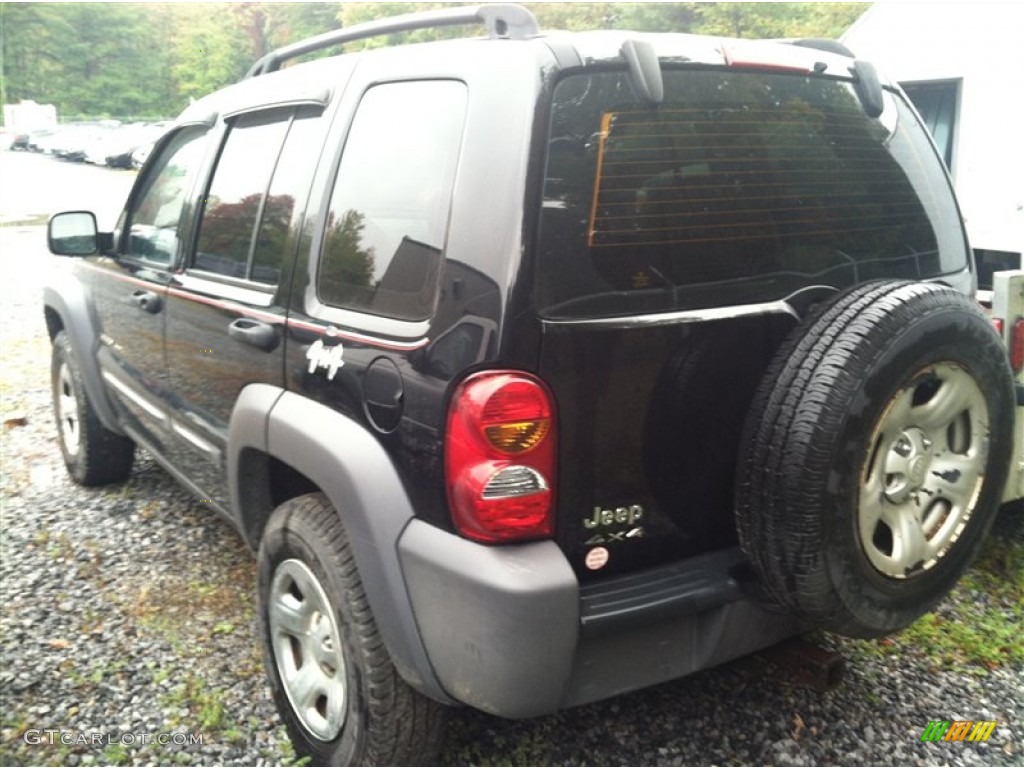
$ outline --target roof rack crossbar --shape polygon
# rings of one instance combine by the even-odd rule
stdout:
[[[410,30],[480,23],[486,26],[490,37],[504,39],[523,39],[540,33],[536,19],[530,11],[520,5],[495,3],[486,5],[468,6],[402,15],[356,25],[318,35],[272,51],[258,60],[246,74],[246,78],[262,75],[278,70],[283,62],[302,55],[351,41]]]

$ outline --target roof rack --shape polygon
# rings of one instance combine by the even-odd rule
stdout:
[[[278,70],[283,62],[302,55],[351,41],[411,30],[478,23],[486,26],[491,39],[523,39],[540,33],[535,16],[520,4],[496,4],[460,7],[396,16],[328,32],[272,51],[259,59],[246,74],[246,78],[262,75]]]

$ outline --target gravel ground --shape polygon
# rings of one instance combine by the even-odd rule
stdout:
[[[49,357],[38,290],[48,271],[62,264],[44,253],[42,227],[0,227],[0,302],[2,453],[0,525],[0,765],[256,765],[293,763],[295,758],[265,686],[254,623],[252,558],[232,528],[181,489],[144,454],[128,484],[94,491],[73,486],[64,473],[50,410]],[[880,654],[875,643],[827,640],[850,658],[844,683],[826,694],[798,684],[766,656],[755,656],[646,691],[543,718],[510,722],[463,710],[453,712],[442,764],[571,765],[1024,765],[1024,668],[935,668],[911,649]],[[998,725],[987,743],[923,743],[918,739],[929,720],[996,720]],[[997,537],[1020,536],[1020,518],[1000,517]]]

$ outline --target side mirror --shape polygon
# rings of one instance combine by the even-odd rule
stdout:
[[[87,256],[99,253],[99,236],[95,215],[89,211],[61,212],[52,216],[48,224],[47,237],[49,250],[55,255],[74,256]]]

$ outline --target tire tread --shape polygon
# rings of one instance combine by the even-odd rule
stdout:
[[[984,319],[970,299],[939,284],[902,282],[873,282],[851,289],[815,311],[786,338],[767,369],[748,412],[737,464],[736,519],[739,540],[770,603],[829,629],[854,636],[876,636],[906,623],[908,611],[858,610],[837,582],[835,567],[850,571],[852,554],[843,563],[827,562],[821,546],[829,535],[826,496],[834,466],[835,435],[844,427],[848,409],[865,383],[854,374],[875,370],[902,328],[929,317],[947,313]],[[940,593],[912,608],[921,614],[942,597]],[[997,467],[986,486],[998,485],[1000,475]],[[994,347],[985,353],[995,357],[1003,353]],[[844,468],[844,472],[859,472],[859,468]],[[992,390],[1004,397],[996,383]]]
[[[79,407],[79,428],[81,437],[77,455],[72,457],[65,447],[61,424],[57,424],[59,441],[66,466],[71,477],[79,484],[88,487],[95,487],[124,481],[130,475],[134,459],[135,444],[130,438],[110,431],[101,422],[86,391],[80,370],[75,362],[69,337],[63,330],[54,337],[51,370],[51,387],[53,394],[56,419],[57,378],[61,363],[66,363],[70,371]]]
[[[314,536],[318,541],[317,550],[327,557],[322,567],[333,571],[343,585],[347,612],[351,619],[347,626],[356,636],[354,645],[360,655],[357,667],[362,673],[363,691],[350,691],[350,696],[364,694],[367,717],[365,740],[354,756],[336,755],[330,759],[331,764],[349,763],[363,765],[412,765],[429,764],[439,754],[442,743],[446,711],[444,707],[414,690],[401,678],[393,664],[377,628],[344,527],[337,513],[322,493],[314,493],[291,499],[277,509],[268,524],[261,547],[261,583],[264,577],[266,542],[279,532],[286,536],[296,536],[306,540]],[[314,758],[318,756],[302,749],[305,736],[292,718],[285,718],[297,750]],[[272,658],[266,650],[268,674],[274,675]],[[288,707],[287,699],[274,691],[281,707]],[[266,620],[261,609],[261,620]]]

